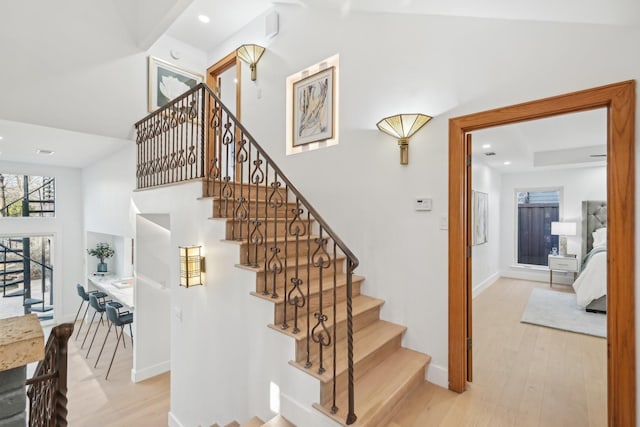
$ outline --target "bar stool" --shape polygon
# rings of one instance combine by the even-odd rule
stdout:
[[[125,345],[124,330],[124,325],[129,325],[131,336],[131,342],[133,347],[133,337],[131,325],[133,321],[133,314],[127,311],[123,312],[118,311],[118,306],[112,303],[106,303],[105,306],[107,317],[111,322],[115,329],[117,340],[109,367],[105,376],[105,380],[107,379],[115,357],[120,340],[122,338],[123,345]],[[110,330],[110,328],[106,335],[98,359],[99,359]],[[118,337],[117,327],[120,327],[120,333]],[[97,367],[97,360],[95,365]]]
[[[86,358],[88,358],[93,343],[96,335],[101,323],[103,323],[103,318],[105,311],[105,304],[110,303],[117,307],[122,307],[121,303],[110,301],[104,301],[102,302],[98,301],[98,296],[91,294],[89,296],[89,303],[94,310],[95,310],[90,324],[81,347],[82,348],[85,343],[96,315],[98,313],[100,313],[100,318],[95,330],[93,337],[86,355]]]
[[[79,336],[81,330],[84,324],[84,318],[85,318],[89,308],[89,295],[92,294],[96,295],[98,298],[102,298],[107,297],[105,293],[98,291],[91,291],[87,293],[82,285],[78,283],[77,286],[77,292],[81,299],[81,303],[78,309],[76,316],[74,320],[74,325],[77,320],[82,307],[85,301],[87,304],[80,327],[78,329],[75,340],[77,340]]]

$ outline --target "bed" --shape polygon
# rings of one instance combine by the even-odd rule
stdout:
[[[588,311],[601,312],[606,312],[607,272],[606,230],[607,224],[607,205],[605,201],[582,201],[582,263],[580,274],[573,285],[577,298],[577,304]]]

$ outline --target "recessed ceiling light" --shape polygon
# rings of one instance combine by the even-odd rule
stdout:
[[[36,152],[37,154],[44,155],[53,155],[54,153],[54,151],[45,149],[37,149]]]
[[[506,165],[510,165],[512,163],[510,161],[506,161],[502,164]]]
[[[482,148],[485,149],[491,148],[491,145],[489,144],[484,144],[483,143]]]
[[[210,22],[210,18],[208,16],[204,15],[199,15],[198,18],[199,21],[205,24]]]
[[[0,140],[4,139],[2,138],[4,137],[0,136]]]

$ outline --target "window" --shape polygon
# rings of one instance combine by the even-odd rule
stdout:
[[[0,217],[55,217],[55,179],[51,177],[8,174],[0,174]]]
[[[554,247],[558,248],[558,236],[551,235],[551,222],[558,221],[559,217],[560,190],[551,190],[547,191],[520,191],[516,192],[517,206],[517,260],[518,264],[536,265],[547,266],[548,262],[548,255]]]

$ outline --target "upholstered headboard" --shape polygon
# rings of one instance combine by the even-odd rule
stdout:
[[[607,226],[607,201],[582,201],[582,255],[583,257],[591,251],[593,247],[593,232],[598,229]]]

